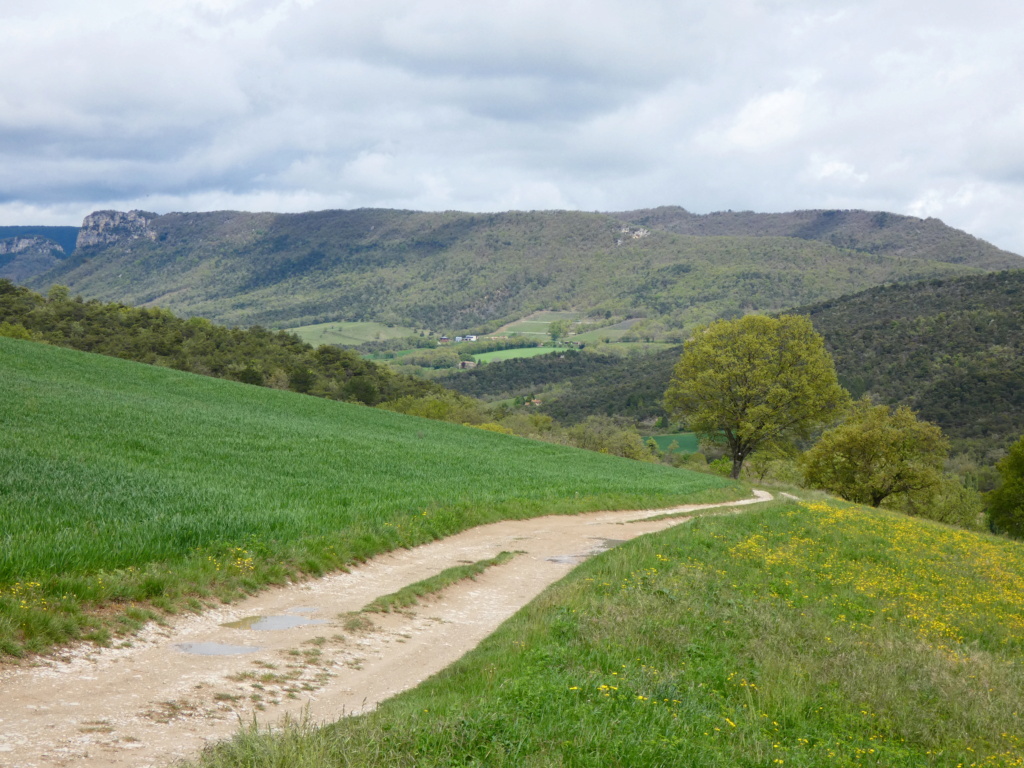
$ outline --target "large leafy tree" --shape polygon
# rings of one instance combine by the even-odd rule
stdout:
[[[805,481],[809,486],[824,489],[847,500],[877,507],[888,498],[899,495],[908,497],[932,494],[942,482],[944,462],[948,455],[949,444],[938,426],[926,421],[920,421],[911,409],[901,406],[894,411],[884,405],[873,405],[869,399],[864,398],[856,403],[843,423],[823,433],[820,439],[805,455]]]
[[[1005,533],[1014,537],[1024,539],[1024,436],[1012,446],[1007,456],[998,463],[1002,479],[1000,486],[988,494],[987,503],[991,525],[996,532]]]
[[[830,421],[848,405],[849,395],[838,383],[835,367],[821,337],[805,317],[784,315],[777,318],[752,315],[733,320],[720,320],[697,329],[685,345],[665,396],[666,410],[684,419],[689,429],[712,441],[724,438],[732,464],[732,478],[738,477],[745,459],[758,448],[807,437],[817,427]]]

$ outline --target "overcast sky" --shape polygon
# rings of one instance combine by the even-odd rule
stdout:
[[[619,0],[142,0],[0,0],[0,224],[77,224],[96,209],[297,211],[365,207],[482,211],[551,209],[620,210],[676,204],[698,213],[725,210],[785,211],[803,208],[860,208],[934,217],[1024,255],[1024,11],[1011,0]]]

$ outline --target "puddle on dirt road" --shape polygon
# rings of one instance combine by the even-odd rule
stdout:
[[[295,627],[325,624],[325,620],[310,619],[303,615],[317,612],[319,608],[312,606],[298,606],[284,610],[284,614],[264,616],[262,615],[245,617],[238,620],[221,624],[221,626],[230,628],[263,631],[290,629]]]
[[[590,557],[604,552],[620,544],[624,543],[628,540],[601,538],[596,546],[584,553],[571,555],[559,555],[546,558],[549,562],[574,565],[582,562]]]
[[[230,645],[212,642],[189,642],[176,644],[175,647],[185,653],[200,655],[214,656],[227,655],[240,655],[257,652],[262,648],[254,646],[242,646]]]
[[[312,619],[299,615],[272,615],[268,616],[252,616],[220,625],[228,628],[264,631],[290,629],[295,627],[326,624],[325,620]]]
[[[568,564],[573,565],[578,564],[587,558],[587,555],[559,555],[546,558],[547,561],[562,564]]]

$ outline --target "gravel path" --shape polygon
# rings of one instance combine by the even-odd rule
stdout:
[[[427,545],[382,555],[350,572],[267,591],[240,603],[177,619],[167,626],[150,625],[122,647],[103,649],[83,645],[64,650],[60,656],[0,674],[0,768],[159,766],[196,755],[205,745],[232,736],[241,720],[274,723],[286,715],[300,716],[305,707],[314,721],[321,722],[372,709],[381,701],[415,685],[465,654],[550,584],[565,576],[575,565],[621,541],[676,525],[691,518],[645,519],[669,513],[683,514],[712,507],[730,508],[771,499],[771,494],[756,490],[755,497],[737,502],[648,511],[602,512],[573,516],[551,516],[482,526]],[[491,558],[503,550],[524,552],[510,561],[451,588],[407,613],[372,618],[373,628],[358,628],[344,618],[375,598],[459,564]]]

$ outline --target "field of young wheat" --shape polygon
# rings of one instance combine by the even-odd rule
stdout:
[[[716,478],[348,404],[209,378],[12,339],[0,339],[0,518],[0,652],[19,654],[79,635],[104,639],[111,629],[89,613],[95,606],[141,604],[119,615],[127,627],[146,617],[146,608],[175,609],[282,581],[299,572],[318,574],[396,547],[408,546],[497,519],[610,508],[644,508],[744,496],[745,490]]]

